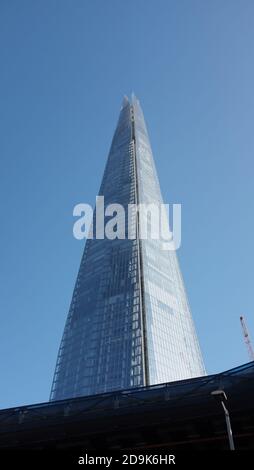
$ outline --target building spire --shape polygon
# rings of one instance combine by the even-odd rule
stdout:
[[[127,96],[125,95],[124,95],[122,103],[122,109],[125,108],[128,104],[129,106],[129,100]]]
[[[137,101],[137,99],[135,95],[134,91],[132,91],[131,96],[132,105],[135,101]]]

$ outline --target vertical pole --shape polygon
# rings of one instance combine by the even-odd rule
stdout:
[[[227,430],[228,437],[230,450],[235,450],[234,442],[233,437],[232,429],[231,424],[229,413],[223,401],[221,401],[222,406],[225,414],[225,418],[226,422]]]

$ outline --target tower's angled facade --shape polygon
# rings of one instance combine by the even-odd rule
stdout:
[[[175,251],[164,251],[160,240],[140,239],[140,218],[133,213],[133,222],[137,230],[135,239],[87,239],[58,355],[51,393],[51,400],[101,393],[109,391],[190,378],[205,374],[202,358],[182,278]],[[143,115],[138,100],[134,97],[131,102],[125,97],[110,150],[99,194],[104,197],[105,206],[114,203],[121,204],[127,210],[128,204],[153,203],[159,204],[163,202]]]

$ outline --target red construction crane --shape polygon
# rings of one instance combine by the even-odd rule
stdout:
[[[244,340],[246,344],[249,356],[251,361],[254,361],[254,352],[250,339],[247,327],[243,316],[240,316],[240,320],[242,328],[244,339]]]

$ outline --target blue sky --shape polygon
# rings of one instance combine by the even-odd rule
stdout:
[[[123,95],[134,90],[141,102],[145,115],[165,202],[182,203],[182,246],[178,253],[208,373],[218,372],[249,361],[240,328],[239,315],[244,313],[254,340],[253,258],[254,204],[253,190],[254,120],[254,34],[253,27],[254,5],[252,0],[180,0],[114,0],[34,1],[2,0],[0,4],[0,116],[1,126],[0,153],[1,229],[0,234],[1,284],[0,307],[0,351],[1,371],[0,408],[48,400],[56,357],[84,244],[72,237],[73,207],[78,202],[94,202],[99,186]]]

